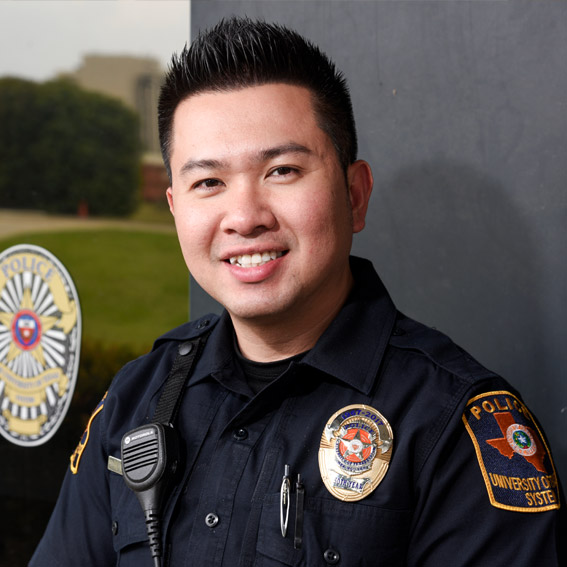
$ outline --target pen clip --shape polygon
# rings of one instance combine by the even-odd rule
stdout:
[[[302,547],[303,539],[304,504],[305,490],[304,484],[301,480],[301,475],[297,474],[296,491],[296,512],[295,523],[294,546],[295,549],[299,549]]]
[[[290,502],[290,488],[289,465],[285,465],[284,470],[284,475],[282,481],[280,492],[280,522],[282,537],[286,537],[289,516]]]

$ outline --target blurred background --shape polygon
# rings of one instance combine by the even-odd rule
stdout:
[[[118,369],[126,362],[149,350],[155,337],[189,319],[189,282],[164,194],[169,182],[159,154],[156,111],[157,98],[163,73],[173,52],[182,49],[190,34],[190,4],[183,1],[65,1],[26,0],[0,3],[0,252],[15,244],[36,244],[49,250],[66,266],[76,286],[82,310],[83,332],[80,364],[74,396],[64,422],[48,443],[35,447],[18,446],[0,438],[0,566],[25,566],[45,528],[71,455],[84,430],[89,417]]]
[[[360,157],[371,163],[376,181],[366,230],[355,238],[355,253],[371,258],[401,311],[445,332],[487,366],[502,374],[518,389],[547,432],[560,476],[567,483],[567,262],[567,98],[567,4],[551,0],[504,2],[497,1],[241,0],[21,0],[0,3],[0,250],[17,243],[43,245],[63,262],[76,284],[83,313],[83,339],[78,381],[66,420],[51,440],[36,448],[19,447],[0,437],[0,566],[25,566],[44,528],[73,450],[91,413],[120,365],[150,349],[154,338],[188,319],[218,308],[186,273],[165,199],[166,178],[157,147],[155,108],[160,81],[171,55],[199,30],[235,13],[288,24],[318,43],[344,72],[351,87],[359,133]]]

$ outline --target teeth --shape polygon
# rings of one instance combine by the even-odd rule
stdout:
[[[251,267],[257,267],[282,256],[283,252],[270,251],[266,251],[262,253],[256,252],[258,253],[240,255],[229,258],[230,264],[246,268]]]

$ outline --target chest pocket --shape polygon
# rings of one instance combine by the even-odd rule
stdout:
[[[385,566],[392,567],[405,565],[405,554],[407,547],[411,515],[410,511],[381,509],[367,504],[342,502],[337,500],[317,498],[306,498],[304,508],[303,543],[301,549],[294,549],[294,528],[295,508],[291,507],[287,535],[283,538],[280,529],[279,494],[269,496],[264,503],[258,536],[255,567],[277,567],[283,565],[297,567],[310,567],[336,565],[340,567],[376,567]],[[292,501],[296,499],[292,493]]]
[[[117,566],[124,567],[154,567],[149,548],[147,533],[142,509],[135,495],[126,485],[121,476],[111,473],[110,480],[112,523],[113,545],[118,557]]]

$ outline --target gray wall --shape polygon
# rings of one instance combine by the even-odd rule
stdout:
[[[244,14],[290,25],[319,44],[345,73],[351,86],[359,132],[360,156],[371,163],[376,181],[366,230],[355,239],[354,252],[372,259],[398,306],[405,313],[447,333],[483,363],[502,374],[519,390],[548,433],[559,473],[567,484],[567,267],[565,259],[567,227],[567,4],[550,0],[505,2],[493,1],[430,2],[348,1],[192,1],[192,34],[232,14]],[[191,300],[192,317],[216,308],[193,281]]]

